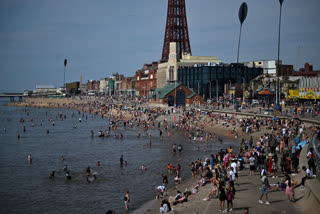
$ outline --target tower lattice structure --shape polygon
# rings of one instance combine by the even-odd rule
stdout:
[[[181,58],[181,54],[184,52],[190,53],[191,56],[191,50],[188,30],[187,19],[186,13],[185,0],[168,0],[167,19],[166,24],[166,28],[164,38],[163,48],[161,60],[163,62],[167,62],[169,58],[169,52],[170,42],[177,42],[177,56]]]

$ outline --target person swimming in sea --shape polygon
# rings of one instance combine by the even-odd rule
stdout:
[[[143,171],[147,170],[147,167],[142,164],[139,169]]]
[[[71,180],[72,179],[71,175],[69,171],[66,171],[66,178],[67,180]]]
[[[123,155],[121,155],[120,160],[120,165],[124,165],[123,164],[124,159],[123,161]]]
[[[86,170],[86,175],[89,176],[91,175],[91,170],[89,165]]]
[[[52,171],[50,174],[49,179],[54,179],[55,177],[55,171]]]
[[[91,176],[87,176],[86,179],[88,183],[90,183],[97,179],[96,175],[94,174]]]
[[[28,156],[28,161],[31,165],[32,163],[32,157],[30,153]]]

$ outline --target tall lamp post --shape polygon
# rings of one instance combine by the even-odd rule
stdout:
[[[282,9],[282,5],[284,0],[279,0],[280,6],[280,11],[279,24],[278,41],[278,57],[277,64],[276,87],[276,109],[281,110],[280,101],[280,88],[279,73],[279,69],[280,47],[280,39],[281,19]]]
[[[240,7],[239,10],[239,14],[240,28],[239,38],[238,45],[237,63],[237,71],[238,69],[239,57],[240,43],[241,39],[241,35],[242,25],[245,20],[247,16],[248,11],[248,7],[246,3],[244,2],[243,2]],[[243,89],[243,103],[244,101],[244,87]],[[243,79],[243,76],[242,77]]]

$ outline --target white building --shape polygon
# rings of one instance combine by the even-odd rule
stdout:
[[[276,68],[277,60],[256,60],[258,61],[244,62],[243,64],[249,67],[259,67],[263,68],[264,75],[265,74],[276,75]],[[282,63],[281,59],[279,62],[280,66]]]
[[[60,92],[54,85],[36,85],[36,89],[34,89],[32,95],[35,96],[41,96],[54,95],[61,94],[61,90]]]

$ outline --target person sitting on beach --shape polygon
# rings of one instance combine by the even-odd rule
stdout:
[[[198,183],[195,187],[196,188],[200,188],[198,187],[205,186],[207,184],[206,179],[202,176]]]
[[[217,183],[218,181],[217,182],[215,181],[211,184],[213,184],[213,186],[211,190],[208,194],[203,200],[206,200],[204,201],[210,200],[211,197],[216,198],[218,197],[219,192]]]
[[[171,211],[172,210],[169,202],[167,202],[169,201],[165,199],[163,200],[162,201],[160,209],[161,214],[162,213],[166,213]]]
[[[207,182],[209,180],[213,177],[213,174],[211,170],[208,169],[210,168],[206,168],[206,172],[204,176],[203,176]]]
[[[173,205],[177,205],[179,203],[187,202],[187,196],[186,191],[183,195],[182,197],[180,193],[179,197],[176,197],[175,202],[174,201]]]

